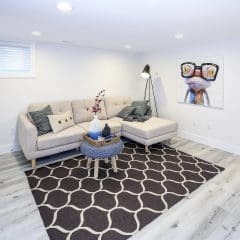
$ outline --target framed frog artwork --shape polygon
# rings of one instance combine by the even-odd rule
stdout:
[[[179,61],[178,66],[178,102],[183,103],[192,104],[202,106],[218,108],[223,108],[223,61],[221,57],[219,58],[203,58],[201,59],[187,58],[184,60]]]

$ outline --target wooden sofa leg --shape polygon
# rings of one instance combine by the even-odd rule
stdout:
[[[145,153],[148,153],[149,151],[148,145],[145,145]]]
[[[36,159],[32,159],[31,161],[32,165],[32,168],[35,169],[36,167]]]

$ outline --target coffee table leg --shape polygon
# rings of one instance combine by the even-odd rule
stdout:
[[[94,162],[95,160],[94,167],[94,178],[98,178],[98,173],[99,163],[99,159],[95,159]]]
[[[112,157],[111,159],[112,167],[114,172],[117,173],[118,169],[117,171],[116,157]]]
[[[92,158],[89,157],[87,161],[87,165],[86,168],[89,169],[92,161]]]

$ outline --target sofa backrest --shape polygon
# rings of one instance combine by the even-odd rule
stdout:
[[[69,101],[56,101],[54,102],[50,102],[34,103],[29,105],[27,111],[30,112],[34,111],[38,111],[42,109],[48,105],[50,105],[50,106],[52,110],[53,114],[66,113],[64,112],[70,111],[72,114],[72,109],[71,102]]]
[[[90,107],[90,108],[95,104],[95,100],[93,99],[82,99],[80,100],[73,100],[72,103],[73,115],[75,123],[78,123],[85,122],[93,120],[94,114],[89,110],[88,112],[87,108]],[[101,109],[101,113],[98,114],[99,118],[99,119],[104,120],[108,119],[107,118],[104,102],[102,101],[100,104]]]
[[[127,96],[125,97],[106,97],[104,100],[105,106],[106,108],[107,118],[111,118],[117,116],[120,111],[126,106],[128,106],[132,104],[132,100],[131,97],[127,97]]]
[[[34,103],[29,105],[27,111],[30,112],[34,111],[38,111],[42,109],[48,105],[50,105],[52,110],[53,114],[65,113],[65,112],[69,111],[74,114],[73,115],[75,123],[78,123],[90,121],[93,119],[94,115],[91,111],[87,111],[87,107],[91,107],[95,104],[94,99],[79,99],[81,100],[65,101],[60,101],[46,102]],[[102,101],[100,105],[101,109],[101,113],[99,115],[98,113],[99,119],[104,120],[117,116],[120,111],[126,106],[127,106],[131,105],[132,101],[131,97],[105,97],[103,101]]]

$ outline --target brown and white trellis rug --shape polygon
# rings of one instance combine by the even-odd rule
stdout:
[[[32,193],[39,209],[40,213],[49,236],[51,240],[122,240],[127,239],[137,232],[146,225],[166,211],[176,203],[196,189],[201,185],[225,169],[172,148],[159,144],[154,145],[150,148],[151,153],[145,154],[144,149],[139,145],[135,143],[126,143],[123,153],[119,155],[119,159],[117,163],[119,169],[118,173],[113,173],[110,164],[100,163],[99,179],[93,179],[93,168],[86,170],[86,159],[82,157],[71,159],[56,163],[40,168],[35,171],[27,171],[26,173]]]

